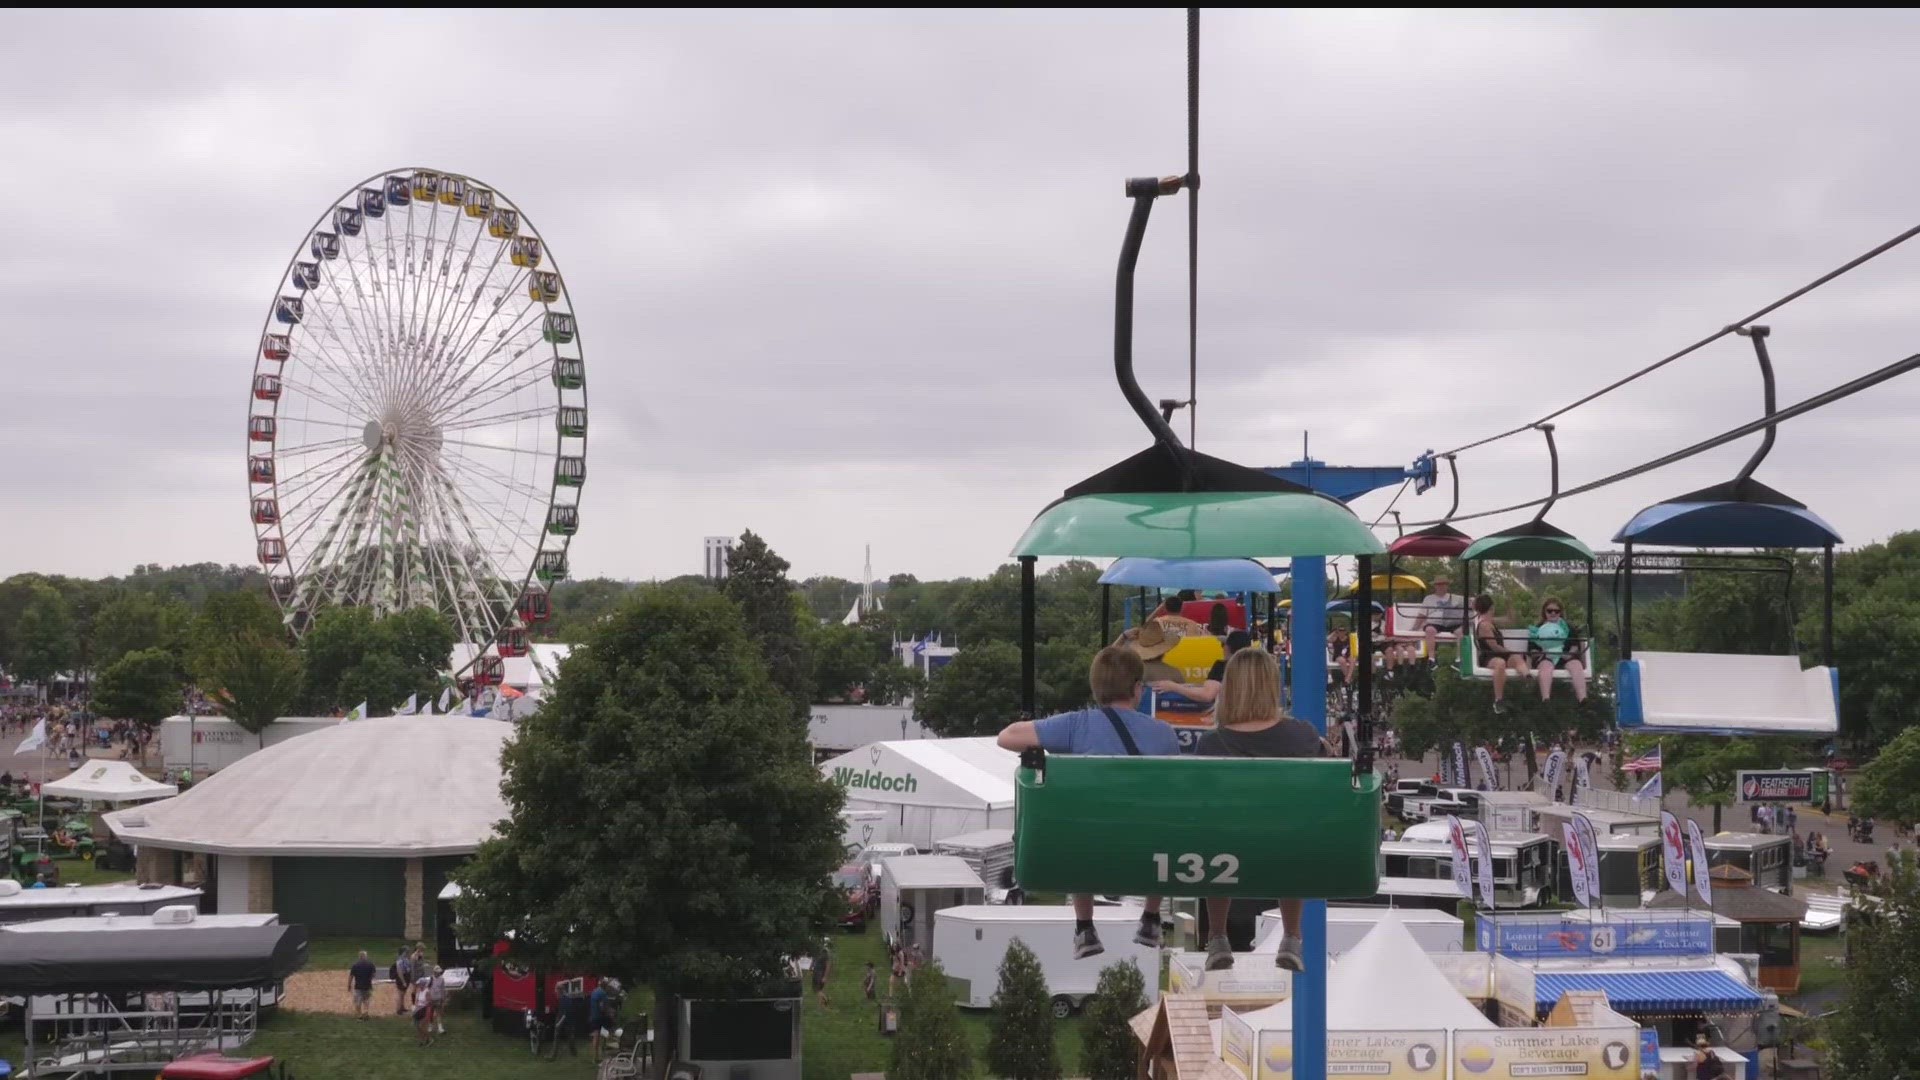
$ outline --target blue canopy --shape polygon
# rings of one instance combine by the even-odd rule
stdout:
[[[1125,557],[1115,560],[1099,580],[1101,584],[1155,587],[1169,589],[1243,593],[1271,593],[1280,591],[1275,573],[1255,560],[1242,558],[1175,558]]]
[[[1328,602],[1325,609],[1330,613],[1346,613],[1351,614],[1358,604],[1357,598],[1350,597]],[[1384,605],[1378,601],[1373,601],[1371,605],[1374,612],[1379,613],[1384,613],[1385,609]]]
[[[1800,503],[1748,477],[1684,495],[1643,509],[1612,538],[1617,542],[1689,548],[1822,548],[1842,543],[1840,536],[1827,522]]]
[[[1568,990],[1604,990],[1611,1008],[1626,1014],[1676,1014],[1699,1013],[1728,1015],[1757,1013],[1763,1008],[1763,999],[1755,989],[1717,969],[1661,971],[1535,972],[1536,1008],[1542,1012],[1550,1010]]]

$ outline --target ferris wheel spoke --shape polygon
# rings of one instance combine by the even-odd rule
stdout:
[[[463,474],[469,471],[498,486],[525,497],[544,511],[552,499],[552,492],[534,487],[498,470],[456,452],[452,457],[462,466]],[[544,513],[538,523],[542,528],[545,524]],[[530,521],[523,512],[522,521]]]
[[[544,356],[517,369],[507,370],[488,382],[468,392],[468,399],[478,399],[456,411],[446,414],[442,427],[457,427],[454,421],[504,400],[508,400],[521,391],[552,379],[552,365]]]
[[[473,324],[471,333],[459,340],[451,351],[450,366],[458,371],[466,368],[474,350],[485,342],[487,330],[503,324],[510,329],[498,335],[500,341],[513,339],[526,328],[538,323],[546,308],[530,296],[522,292],[519,307],[508,312],[507,299],[517,297],[510,285],[501,295],[486,318]],[[481,362],[499,347],[498,343],[475,359],[475,363]],[[516,274],[515,283],[525,278]]]
[[[441,431],[458,431],[482,429],[532,419],[552,417],[554,409],[548,407],[535,407],[442,425]]]
[[[365,415],[365,410],[357,408],[350,402],[316,385],[283,375],[281,381],[284,388],[294,390],[330,407],[342,415],[348,416]]]
[[[530,351],[544,343],[538,333],[538,321],[533,320],[502,333],[500,340],[485,353],[466,366],[458,379],[443,385],[434,401],[436,407],[444,408],[456,398],[468,392],[468,384],[489,366],[488,361],[506,349],[506,354],[499,364],[505,366],[515,364]],[[523,335],[530,335],[524,343],[519,340]],[[518,344],[519,348],[508,350],[508,346]]]
[[[334,482],[344,476],[360,463],[359,455],[353,452],[355,448],[348,448],[341,453],[321,461],[318,468],[304,469],[276,487],[279,516],[283,522],[297,517],[299,511],[318,494],[324,494]]]
[[[326,451],[350,444],[363,445],[363,439],[360,435],[330,439],[318,442],[276,448],[276,456],[282,456]]]
[[[378,395],[363,372],[347,357],[335,355],[332,347],[324,336],[313,332],[309,327],[309,332],[302,336],[302,348],[298,354],[299,360],[318,359],[338,378],[343,387],[365,406],[369,413],[375,412]]]

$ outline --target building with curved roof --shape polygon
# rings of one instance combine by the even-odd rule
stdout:
[[[433,903],[449,872],[469,857],[509,813],[501,791],[501,751],[515,729],[507,722],[460,716],[401,716],[344,723],[254,752],[176,797],[105,815],[110,829],[139,850],[138,875],[142,882],[199,884],[219,913],[277,912],[285,922],[306,924],[316,935],[359,934],[421,938],[433,931]]]

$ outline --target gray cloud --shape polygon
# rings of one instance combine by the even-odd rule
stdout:
[[[1112,266],[1126,212],[1120,179],[1184,167],[1181,26],[1173,13],[420,13],[18,14],[0,48],[0,195],[13,210],[0,260],[4,454],[16,477],[0,571],[120,572],[138,561],[247,560],[241,419],[258,329],[284,264],[331,199],[374,170],[421,165],[468,172],[512,196],[547,238],[582,322],[594,424],[576,572],[636,577],[692,571],[700,536],[755,527],[806,572],[854,573],[869,541],[880,572],[985,573],[1059,489],[1145,443],[1110,381]],[[1913,223],[1914,150],[1903,105],[1920,91],[1920,18],[1901,13],[1208,13],[1206,28],[1200,445],[1255,465],[1292,461],[1308,427],[1317,458],[1392,464],[1521,422],[1674,349]],[[1915,504],[1884,476],[1907,453],[1920,384],[1897,382],[1788,428],[1763,474],[1863,542],[1913,524]],[[1749,351],[1730,340],[1561,421],[1568,485],[1602,475],[1753,417],[1760,397]],[[1785,403],[1918,349],[1919,247],[1771,317]],[[1158,210],[1140,278],[1139,370],[1152,396],[1184,392],[1184,205]],[[1561,506],[1554,519],[1597,543],[1644,503],[1725,477],[1749,452],[1744,444]],[[1546,469],[1536,438],[1522,437],[1462,457],[1465,510],[1542,494]],[[1444,511],[1445,490],[1400,504],[1411,519]]]

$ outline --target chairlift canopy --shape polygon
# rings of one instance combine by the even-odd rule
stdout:
[[[1837,531],[1801,503],[1748,477],[1717,485],[1649,506],[1638,513],[1612,538],[1617,542],[1689,548],[1823,548],[1843,543]]]
[[[1473,545],[1473,538],[1443,522],[1400,537],[1387,547],[1389,554],[1396,558],[1456,558]]]
[[[1544,521],[1536,519],[1480,538],[1466,549],[1461,557],[1466,561],[1554,562],[1559,561],[1578,561],[1590,564],[1596,560],[1592,550],[1572,535]]]
[[[1226,558],[1179,559],[1128,557],[1115,560],[1099,579],[1101,584],[1237,593],[1274,593],[1280,588],[1273,571],[1252,559]]]

